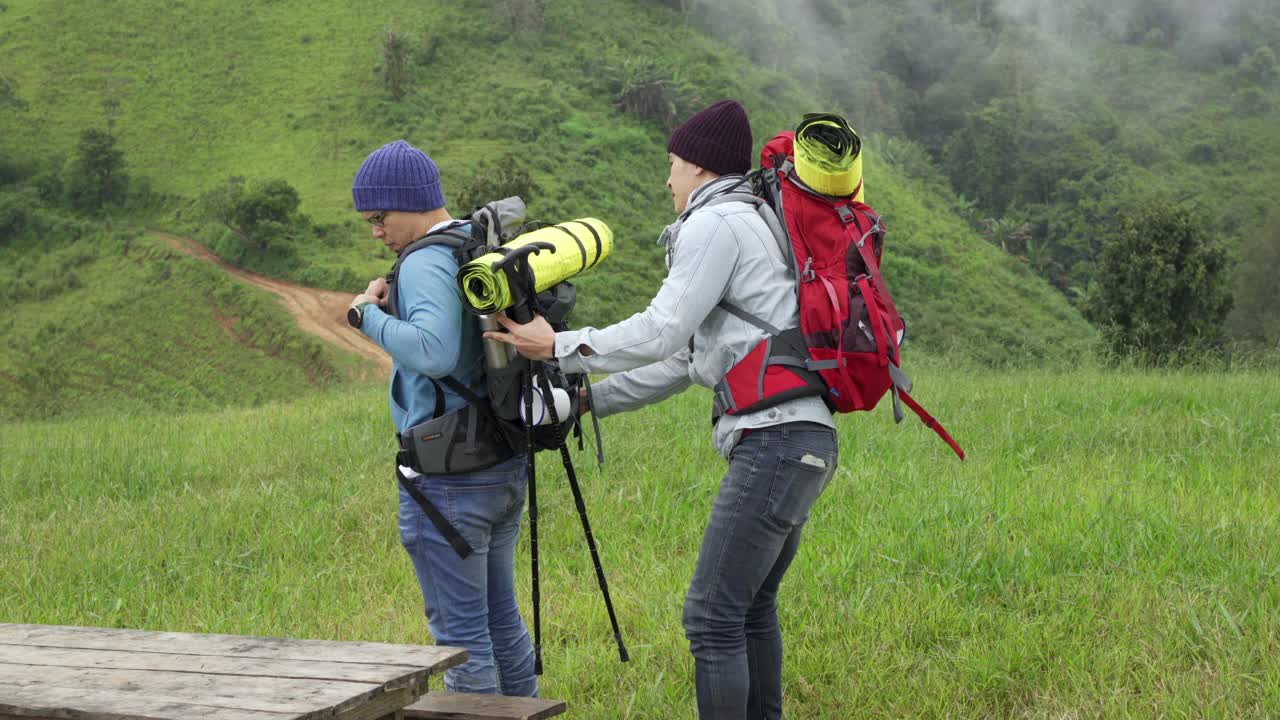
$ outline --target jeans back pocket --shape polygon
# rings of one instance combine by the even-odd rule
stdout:
[[[781,456],[770,488],[767,512],[771,519],[783,526],[799,526],[807,520],[810,510],[827,485],[834,471],[834,458],[821,456],[813,453],[806,453],[800,457]]]

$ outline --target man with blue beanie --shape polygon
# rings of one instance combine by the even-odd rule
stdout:
[[[445,672],[447,691],[532,696],[538,694],[532,644],[516,602],[514,587],[514,554],[526,492],[527,469],[524,454],[493,457],[487,467],[469,472],[424,474],[400,462],[399,531],[421,586],[430,631],[437,643],[467,649],[468,662]],[[459,265],[447,245],[431,245],[405,255],[396,274],[394,294],[379,277],[351,302],[351,321],[391,356],[393,363],[389,405],[397,435],[466,407],[465,395],[484,397],[481,339],[477,322],[466,314],[455,278]],[[469,232],[468,223],[454,220],[446,209],[438,168],[425,153],[400,139],[373,151],[355,174],[352,190],[355,208],[370,225],[372,236],[397,254],[431,232],[451,227]],[[468,553],[455,549],[460,539]]]

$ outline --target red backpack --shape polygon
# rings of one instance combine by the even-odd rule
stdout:
[[[731,370],[716,389],[717,412],[734,415],[763,409],[795,397],[821,395],[833,412],[871,411],[886,393],[893,393],[895,423],[904,418],[900,403],[905,403],[964,460],[965,454],[944,428],[911,397],[912,381],[901,371],[900,344],[906,329],[879,268],[886,228],[870,206],[851,200],[858,192],[842,197],[823,195],[805,185],[795,172],[793,152],[794,132],[782,132],[762,149],[761,168],[753,177],[756,192],[784,222],[773,231],[790,242],[788,255],[796,272],[800,327],[781,331],[740,309],[721,302],[722,308],[770,334]]]

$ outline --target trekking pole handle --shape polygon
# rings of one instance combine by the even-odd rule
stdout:
[[[552,253],[556,253],[556,247],[551,243],[543,241],[536,241],[512,249],[504,255],[504,257],[493,265],[492,269],[496,271],[505,269],[517,260],[525,258],[531,254],[539,254],[541,250],[547,250]]]

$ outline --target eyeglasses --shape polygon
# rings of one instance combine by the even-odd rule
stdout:
[[[386,217],[389,211],[383,211],[364,219],[370,224],[375,227],[384,227]]]

